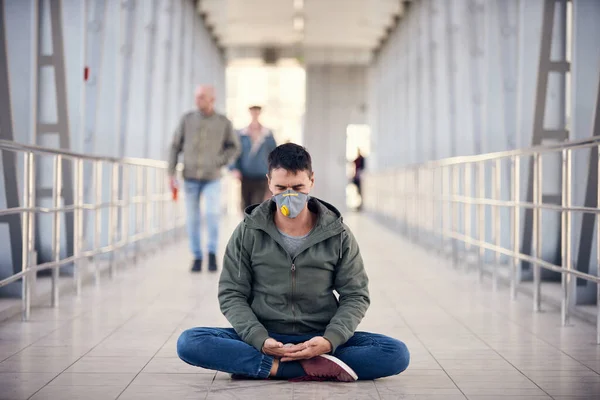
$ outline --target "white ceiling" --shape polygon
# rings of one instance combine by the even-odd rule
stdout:
[[[206,14],[207,25],[212,26],[220,44],[226,48],[260,48],[271,46],[283,48],[326,49],[342,51],[352,50],[371,51],[377,46],[396,17],[403,12],[402,0],[200,0],[198,4],[199,12]],[[294,29],[294,20],[299,18],[304,20],[304,30]]]

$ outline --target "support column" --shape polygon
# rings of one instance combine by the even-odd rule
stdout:
[[[429,88],[427,92],[428,98],[427,105],[426,120],[428,121],[429,143],[429,159],[434,160],[438,159],[437,143],[439,138],[437,126],[438,126],[438,110],[436,106],[439,80],[436,78],[437,74],[438,57],[439,47],[436,42],[434,23],[440,11],[435,7],[434,0],[427,0],[424,15],[426,29],[425,34],[426,39],[425,44],[425,48],[427,52],[428,59],[427,66],[427,78]]]
[[[517,111],[517,95],[518,21],[518,14],[519,0],[493,0],[485,4],[485,47],[487,51],[485,55],[486,64],[484,86],[484,123],[483,128],[487,144],[486,152],[493,152],[516,149]],[[501,162],[502,179],[501,186],[501,195],[503,200],[510,200],[510,176],[511,166],[509,160]],[[506,208],[499,209],[501,227],[510,227],[510,210]],[[510,248],[510,229],[501,229],[501,243],[506,248]],[[509,260],[506,256],[501,256],[501,261]],[[486,236],[491,240],[491,231]]]
[[[593,1],[573,1],[572,70],[571,78],[572,98],[570,110],[572,140],[578,140],[600,135],[600,48],[596,39],[600,36],[600,3]],[[585,151],[579,151],[573,161],[573,176],[578,178],[572,180],[573,190],[573,204],[582,204],[586,207],[597,207],[598,166],[598,150],[593,148]],[[596,240],[598,233],[595,228],[596,216],[592,214],[573,213],[573,243],[579,244],[576,255],[576,270],[596,276],[598,270]],[[596,300],[596,285],[577,278],[576,304],[594,304]]]
[[[436,93],[434,97],[434,107],[436,110],[436,122],[434,129],[438,134],[436,138],[436,158],[446,158],[453,155],[453,118],[451,113],[453,105],[453,87],[448,78],[449,77],[450,61],[452,58],[448,49],[452,46],[452,36],[450,32],[451,27],[448,23],[448,8],[445,1],[436,0],[431,2],[431,23],[433,31],[432,45],[437,53],[439,62],[436,64],[434,73]]]
[[[483,81],[482,77],[485,74],[484,63],[485,50],[491,50],[484,45],[485,32],[484,27],[484,14],[486,3],[482,0],[469,0],[466,5],[467,28],[466,33],[468,37],[468,50],[469,54],[467,71],[470,83],[470,102],[472,106],[471,114],[472,118],[472,129],[473,145],[472,149],[474,154],[479,154],[489,152],[486,137],[486,132],[483,131],[483,117],[484,113],[483,94]],[[490,3],[487,3],[488,8]]]
[[[367,99],[366,83],[367,75],[367,66],[359,66],[307,65],[306,121],[303,136],[303,142],[312,156],[316,180],[313,192],[315,196],[333,204],[341,210],[345,209],[346,199],[346,188],[348,181],[346,175],[346,129],[349,124],[358,124],[365,123],[366,116],[361,112]]]
[[[0,264],[0,280],[21,271],[22,263],[21,219],[19,214],[0,217]],[[12,141],[15,139],[13,132],[13,123],[9,82],[8,57],[6,27],[6,17],[4,0],[0,0],[0,101],[3,105],[0,109],[0,139]],[[2,174],[0,178],[4,182],[4,187],[0,194],[0,204],[5,204],[6,208],[20,207],[17,161],[19,157],[14,152],[0,152],[0,159],[2,167]],[[0,288],[0,294],[10,296],[17,296],[21,291],[21,281],[4,287]]]
[[[450,152],[449,156],[453,157],[458,155],[457,132],[458,130],[457,119],[456,72],[457,68],[456,53],[455,51],[458,28],[453,15],[454,4],[456,0],[448,0],[444,2],[445,6],[446,38],[446,56],[447,74],[446,79],[448,83],[448,100],[449,112],[448,110],[449,120],[448,131],[450,138]]]
[[[533,111],[530,126],[525,126],[525,135],[529,131],[530,143],[526,146],[560,142],[569,139],[569,133],[566,129],[565,120],[566,111],[565,102],[565,75],[570,65],[565,61],[566,53],[566,0],[545,0],[520,3],[524,9],[521,27],[532,25],[534,29],[529,36],[522,38],[525,52],[532,42],[537,44],[536,60],[533,75],[523,76],[523,79],[531,79],[535,84],[533,107],[527,109]],[[561,167],[562,163],[561,156],[558,152],[544,157],[542,200],[545,204],[561,204]],[[544,259],[555,264],[560,264],[560,216],[555,212],[542,211],[544,233],[541,252]],[[533,247],[532,239],[533,223],[533,210],[525,210],[522,249],[523,254],[531,254]],[[533,159],[529,163],[529,168],[524,171],[527,175],[526,201],[533,201]],[[542,270],[542,278],[558,279],[559,275],[550,271]],[[532,272],[529,263],[523,262],[524,278],[529,278]],[[538,30],[534,22],[541,19]],[[529,20],[529,16],[534,17],[533,21]]]
[[[454,38],[454,64],[456,68],[454,80],[456,89],[455,93],[456,123],[457,130],[455,135],[457,156],[468,155],[473,155],[476,151],[473,127],[473,115],[474,105],[472,95],[472,88],[474,84],[473,78],[470,74],[470,66],[472,62],[469,47],[471,39],[469,30],[474,21],[469,19],[469,2],[462,0],[450,0],[452,17]]]
[[[71,139],[68,108],[65,42],[62,2],[46,2],[40,1],[38,12],[38,58],[36,87],[37,91],[37,125],[35,129],[35,144],[43,146],[71,150]],[[52,207],[52,161],[48,158],[40,158],[36,165],[36,197],[38,206],[47,207]],[[38,261],[43,262],[52,260],[51,241],[43,232],[50,232],[52,228],[50,221],[39,219],[36,223],[36,249],[38,253]],[[72,163],[64,161],[62,166],[63,176],[62,198],[65,205],[73,205]],[[64,217],[65,221],[65,252],[69,255],[73,255],[73,213],[66,213]]]
[[[83,106],[86,111],[83,123],[83,128],[81,132],[81,150],[86,154],[93,154],[96,134],[96,121],[98,117],[97,107],[101,90],[100,79],[101,75],[100,70],[102,64],[103,54],[103,45],[105,30],[104,28],[106,16],[107,0],[98,0],[89,5],[89,13],[83,17],[87,19],[85,26],[87,30],[85,43],[86,49],[84,61],[84,67],[87,71],[83,70],[84,76],[84,88],[85,94]],[[93,170],[90,168],[84,168],[84,201],[87,203],[94,201],[95,190],[93,186],[94,182]],[[94,233],[93,227],[84,227],[84,234],[86,238],[93,237]]]

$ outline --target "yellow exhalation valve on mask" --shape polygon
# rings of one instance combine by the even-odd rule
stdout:
[[[282,215],[289,218],[296,218],[302,211],[306,207],[308,199],[308,195],[304,193],[298,192],[291,189],[289,189],[272,197],[276,203]]]

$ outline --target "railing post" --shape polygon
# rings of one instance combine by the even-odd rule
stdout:
[[[419,240],[423,245],[427,245],[428,227],[427,219],[428,215],[427,205],[428,197],[426,192],[428,179],[428,176],[426,167],[418,167],[418,179],[419,195],[417,199],[417,203],[419,207],[418,215],[420,216],[420,227],[421,227]]]
[[[25,274],[22,280],[22,319],[27,322],[30,318],[31,306],[31,292],[32,278],[30,274],[30,267],[35,261],[33,257],[34,243],[35,237],[34,233],[35,225],[35,163],[34,154],[30,152],[25,152],[24,157],[24,206],[28,209],[23,214],[23,221],[22,266],[22,270]]]
[[[103,166],[101,161],[97,160],[93,163],[94,169],[94,173],[95,193],[94,197],[95,203],[95,210],[94,214],[95,218],[94,227],[94,246],[97,251],[101,248],[102,227],[103,199],[103,182],[102,178],[103,170]],[[98,287],[100,283],[100,265],[101,253],[96,255],[94,264],[95,283]],[[109,213],[111,213],[111,209],[109,206]]]
[[[418,232],[417,239],[416,243],[423,243],[423,238],[426,234],[426,226],[424,222],[426,218],[426,211],[424,205],[425,198],[424,198],[422,186],[425,180],[421,165],[415,168],[416,184],[416,190],[415,205],[417,220]]]
[[[58,263],[60,260],[60,214],[59,210],[60,204],[60,199],[62,191],[62,156],[57,154],[54,158],[53,177],[53,192],[52,196],[53,200],[53,231],[52,229],[53,257],[54,261]],[[59,285],[60,267],[53,267],[52,272],[51,307],[57,308],[59,304]]]
[[[534,281],[533,290],[533,310],[537,312],[541,311],[541,268],[538,262],[542,257],[542,236],[541,232],[542,202],[542,157],[539,153],[534,155],[533,174],[533,240],[535,248],[534,258],[536,262],[533,263],[533,277]]]
[[[596,240],[597,276],[600,280],[600,214],[596,213],[595,219],[596,225]],[[600,282],[596,282],[596,298],[597,320],[596,343],[600,345]],[[597,161],[598,159],[598,165],[596,166],[598,171],[598,177],[600,177],[600,145],[595,149],[598,154]],[[600,208],[600,184],[597,184],[597,202],[596,204],[597,208]]]
[[[431,244],[433,247],[439,240],[436,235],[441,235],[440,228],[441,221],[439,221],[441,214],[438,203],[439,201],[438,190],[441,191],[441,188],[436,183],[436,177],[441,174],[435,172],[439,171],[434,167],[429,167],[430,173],[430,190],[431,212],[432,217],[431,224],[431,229],[432,233]]]
[[[452,185],[451,204],[452,214],[451,237],[451,241],[452,261],[454,268],[458,267],[459,258],[458,253],[458,238],[455,238],[459,231],[459,222],[458,201],[457,197],[459,196],[459,180],[460,172],[459,170],[461,167],[460,163],[452,166]]]
[[[164,177],[162,176],[161,171],[157,169],[155,172],[155,186],[158,192],[156,201],[158,220],[158,233],[157,238],[159,241],[158,246],[163,247],[165,246],[165,232],[164,218],[165,214],[164,205],[164,200],[165,194],[163,185],[164,181]]]
[[[136,173],[135,176],[135,233],[136,239],[134,245],[134,261],[136,264],[139,260],[140,254],[140,241],[143,236],[142,234],[143,226],[143,220],[142,215],[143,205],[140,199],[142,199],[143,187],[143,171],[144,171],[142,166],[138,166],[134,168]]]
[[[122,254],[121,259],[126,261],[127,263],[129,251],[129,225],[130,221],[129,219],[130,201],[129,166],[123,162],[121,165],[121,172],[122,180],[121,184],[122,192],[122,198],[120,203],[121,225],[120,244],[121,248],[119,252]]]
[[[408,220],[409,240],[413,241],[415,236],[415,232],[416,228],[415,219],[414,198],[415,182],[413,174],[413,170],[411,167],[407,172],[407,192],[408,214]]]
[[[75,180],[74,215],[74,276],[76,295],[80,297],[82,286],[82,265],[83,265],[81,256],[83,247],[83,197],[83,159],[76,158],[73,162],[74,164]]]
[[[146,190],[145,203],[146,209],[144,217],[145,231],[145,237],[147,242],[150,242],[152,237],[154,233],[154,225],[156,222],[154,219],[153,204],[154,206],[153,197],[154,193],[152,189],[151,171],[149,166],[146,170],[145,178],[146,182]],[[154,250],[154,246],[148,246],[150,247],[149,251],[151,252]]]
[[[442,238],[443,254],[446,255],[447,239],[448,239],[447,235],[449,230],[449,226],[451,226],[451,220],[452,216],[451,211],[451,203],[450,199],[451,193],[451,176],[452,166],[443,167],[443,175],[442,202],[443,207],[442,230]]]
[[[402,191],[403,213],[403,227],[405,236],[408,238],[410,237],[409,218],[410,218],[409,199],[408,179],[408,175],[406,169],[403,169],[401,174],[402,186]]]
[[[440,194],[438,204],[440,215],[440,235],[439,239],[440,255],[444,256],[445,252],[445,241],[446,201],[446,190],[447,184],[446,180],[447,172],[447,167],[441,166],[439,170],[440,186]]]
[[[180,201],[178,196],[175,202],[172,197],[172,194],[169,192],[167,201],[170,206],[171,237],[174,244],[177,240],[177,203]],[[164,174],[163,174],[163,183],[165,181]],[[168,186],[165,183],[165,188],[166,186]]]
[[[571,213],[569,209],[571,205],[571,150],[567,149],[563,149],[562,154],[562,222],[561,236],[562,262],[562,267],[564,270],[561,277],[562,298],[561,305],[561,321],[563,326],[567,325],[569,321],[570,298],[572,287],[571,287],[573,279],[570,273],[572,269],[571,240]]]
[[[415,243],[419,243],[422,232],[421,219],[422,221],[422,213],[420,209],[420,180],[419,167],[413,167],[413,180],[414,190],[413,203],[413,207],[415,218]]]
[[[512,230],[511,234],[513,251],[513,258],[510,279],[511,277],[510,287],[511,299],[515,300],[517,295],[517,288],[520,264],[520,204],[520,160],[519,156],[512,156]]]
[[[481,161],[478,167],[478,180],[477,195],[479,203],[477,207],[478,211],[478,237],[479,241],[478,256],[478,276],[479,282],[483,282],[483,268],[485,261],[485,254],[486,250],[484,246],[486,242],[486,233],[485,229],[486,205],[483,203],[486,198],[486,185],[485,181],[486,165],[484,161]]]
[[[497,250],[494,253],[494,263],[492,271],[492,288],[495,292],[497,290],[498,276],[498,269],[500,266],[500,253],[498,250],[501,246],[501,231],[500,206],[497,205],[492,207],[492,224],[493,240]],[[494,201],[501,201],[501,190],[502,168],[501,159],[496,159],[493,165],[492,182],[493,197]]]
[[[470,270],[469,258],[472,246],[470,240],[473,240],[472,229],[472,212],[473,202],[472,173],[472,167],[471,163],[465,163],[463,170],[464,175],[463,178],[463,194],[464,200],[461,204],[463,205],[463,217],[464,235],[466,239],[464,244],[465,250],[465,270]]]
[[[108,239],[108,245],[111,251],[109,273],[111,279],[115,277],[116,271],[116,247],[116,237],[118,221],[118,209],[119,187],[118,177],[119,175],[119,165],[117,162],[113,162],[111,166],[111,179],[109,224]]]

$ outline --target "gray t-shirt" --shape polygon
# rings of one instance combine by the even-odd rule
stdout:
[[[291,236],[286,234],[279,230],[279,232],[281,235],[283,244],[285,249],[292,257],[292,258],[296,257],[297,253],[303,246],[306,241],[312,230],[305,235],[301,236]]]

